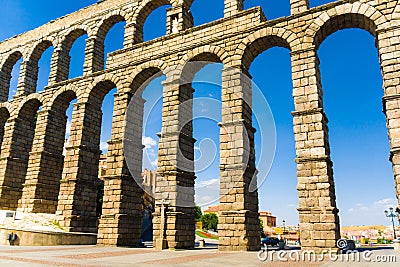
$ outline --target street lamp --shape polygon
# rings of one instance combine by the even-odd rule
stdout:
[[[285,220],[282,221],[283,225],[283,235],[285,232]]]
[[[394,218],[398,217],[399,215],[398,209],[397,208],[394,214],[393,212],[393,208],[391,207],[389,208],[390,214],[386,209],[384,212],[386,217],[387,217],[391,218],[393,229],[394,235],[394,239],[397,239],[396,234],[394,220]]]

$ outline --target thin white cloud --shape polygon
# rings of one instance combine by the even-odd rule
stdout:
[[[104,151],[102,152],[105,153],[108,151],[108,143],[106,142],[101,142],[100,145],[100,150]]]
[[[153,167],[157,168],[158,164],[158,159],[156,159],[152,161],[151,164]]]
[[[354,214],[360,215],[359,218],[362,218],[366,216],[370,216],[375,219],[368,223],[373,224],[387,224],[389,221],[385,218],[384,214],[384,210],[388,210],[390,207],[397,208],[397,199],[393,198],[384,198],[368,203],[356,203],[352,206],[347,209],[346,212],[349,216],[354,216]],[[363,225],[366,223],[361,220],[353,219],[352,222],[353,225]]]
[[[142,138],[142,142],[146,149],[148,149],[152,148],[152,147],[157,145],[157,141],[156,140],[152,138],[147,136],[143,136]]]
[[[219,183],[219,179],[217,178],[208,180],[200,181],[197,183],[196,182],[196,187],[206,187],[214,184]]]
[[[70,135],[72,122],[71,120],[67,120],[66,129],[66,137],[69,137]]]
[[[395,205],[396,201],[394,198],[383,198],[385,199],[381,199],[373,203],[376,205]]]

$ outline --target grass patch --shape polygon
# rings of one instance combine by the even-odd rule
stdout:
[[[62,230],[64,230],[61,226],[58,221],[54,220],[53,222],[52,220],[52,224],[58,228]]]
[[[212,239],[217,240],[219,239],[218,236],[210,234],[211,233],[200,231],[201,230],[196,230],[196,235],[200,236],[199,237]]]

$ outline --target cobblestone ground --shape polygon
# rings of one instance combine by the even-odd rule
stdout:
[[[28,266],[32,267],[39,266],[121,266],[398,266],[400,259],[400,254],[395,255],[393,249],[374,249],[369,256],[370,262],[363,260],[359,262],[345,259],[334,262],[327,258],[322,261],[304,261],[296,262],[290,259],[286,262],[278,261],[276,253],[273,261],[267,260],[263,262],[259,260],[257,252],[220,252],[213,246],[200,249],[176,251],[169,250],[163,251],[157,251],[151,248],[118,248],[87,246],[68,246],[46,247],[18,247],[0,246],[0,266]],[[294,254],[300,251],[292,250],[285,250],[287,259],[290,252]],[[386,262],[382,261],[386,258]]]

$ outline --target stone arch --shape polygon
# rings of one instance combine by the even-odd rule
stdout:
[[[88,34],[86,30],[82,28],[77,27],[73,29],[69,31],[69,32],[64,38],[61,43],[59,48],[57,49],[59,50],[57,56],[56,61],[57,66],[56,71],[55,82],[60,82],[68,79],[70,70],[70,62],[71,58],[70,55],[70,51],[75,41],[82,36],[86,34]]]
[[[236,50],[235,59],[237,60],[232,64],[235,66],[242,66],[247,73],[252,63],[257,56],[263,52],[273,47],[283,47],[292,50],[292,47],[296,45],[300,41],[295,33],[288,30],[277,28],[265,28],[267,29],[262,29],[250,35],[242,42],[241,42]]]
[[[91,105],[101,109],[102,103],[104,98],[110,91],[112,89],[117,87],[116,83],[114,83],[112,79],[105,79],[98,82],[96,81],[92,84],[95,84],[90,90],[87,101]]]
[[[74,93],[75,94],[75,98],[77,98],[78,92],[77,87],[73,86],[72,84],[68,84],[68,85],[62,87],[53,94],[44,105],[43,109],[52,109],[52,108],[56,103],[58,98],[62,95],[69,91]]]
[[[50,107],[50,109],[53,111],[61,112],[65,113],[68,106],[71,101],[77,98],[75,90],[67,87],[55,94],[51,101],[46,105]]]
[[[26,177],[30,152],[31,152],[36,129],[37,113],[42,104],[42,103],[38,98],[30,97],[20,105],[20,108],[15,113],[16,120],[13,121],[7,124],[5,136],[9,141],[2,147],[9,158],[5,163],[3,172],[4,178],[3,185],[12,186],[7,193],[10,197],[7,199],[6,204],[2,203],[2,205],[15,210],[22,195],[23,184],[24,184]],[[4,193],[0,196],[0,200],[4,201],[3,197],[7,192],[1,192]]]
[[[126,80],[125,85],[127,85],[122,87],[125,88],[129,88],[130,92],[134,94],[136,93],[139,88],[143,88],[143,90],[146,86],[145,83],[149,81],[149,79],[158,74],[163,75],[167,74],[167,64],[162,61],[158,60],[154,60],[154,61],[147,62],[135,68],[133,74]]]
[[[143,30],[144,24],[149,15],[156,9],[164,5],[169,5],[174,6],[174,0],[145,0],[147,1],[142,1],[142,2],[138,8],[133,16],[133,21],[135,22],[136,26],[135,33],[135,37],[134,37],[137,42],[142,42],[143,40]]]
[[[1,67],[1,71],[0,73],[1,77],[0,82],[0,102],[4,102],[8,100],[9,92],[10,88],[10,84],[12,76],[12,71],[14,66],[23,56],[21,52],[19,51],[14,51],[9,55],[3,63]]]
[[[63,153],[64,151],[65,135],[67,120],[66,111],[71,101],[77,97],[73,90],[63,90],[54,97],[54,101],[46,103],[42,111],[38,115],[36,125],[35,140],[32,147],[27,168],[27,175],[25,184],[31,185],[35,185],[36,191],[26,186],[23,189],[22,196],[18,209],[24,212],[54,213],[56,210],[62,175],[64,159]]]
[[[37,43],[29,56],[27,60],[26,65],[24,68],[25,73],[23,73],[24,77],[24,84],[25,86],[24,91],[27,95],[36,91],[38,76],[39,68],[38,64],[40,59],[45,51],[49,48],[53,46],[53,45],[52,41],[48,40],[43,40],[38,43]],[[53,62],[53,57],[52,60]]]
[[[38,102],[41,104],[37,107],[42,107],[46,101],[46,99],[42,94],[34,93],[33,93],[24,98],[14,110],[12,111],[11,116],[12,117],[18,117],[25,105],[30,102]]]
[[[354,3],[352,4],[348,3],[331,10],[329,14],[325,11],[317,18],[314,21],[305,32],[305,35],[303,39],[303,46],[314,46],[316,50],[326,38],[333,33],[339,30],[349,28],[358,28],[363,29],[371,33],[376,38],[376,31],[387,22],[387,18],[382,13],[371,6],[366,4]]]
[[[118,91],[122,89],[125,83],[117,76],[109,73],[105,73],[105,74],[95,77],[95,78],[90,85],[82,94],[82,95],[86,95],[88,96],[87,101],[91,102],[90,101],[90,99],[96,96],[100,97],[101,101],[107,93],[108,93],[107,89],[105,89],[107,92],[106,91],[104,95],[101,94],[104,92],[97,92],[95,91],[100,89],[98,88],[108,88],[108,85],[112,85],[114,86],[110,88],[110,90],[113,88],[117,88]]]
[[[229,66],[231,62],[231,58],[228,52],[224,49],[220,47],[209,45],[205,45],[207,46],[199,47],[189,51],[184,55],[180,61],[176,70],[172,71],[171,72],[167,80],[172,80],[181,79],[186,82],[191,82],[195,74],[203,67],[209,63],[221,63],[225,66]],[[190,66],[186,63],[200,61],[204,62],[204,64],[194,65]],[[195,67],[195,69],[190,69],[189,71],[188,67]]]
[[[104,69],[104,65],[105,45],[104,43],[107,35],[111,28],[116,24],[120,22],[126,22],[128,17],[122,10],[118,10],[110,13],[109,15],[98,24],[96,32],[94,34],[94,43],[88,52],[90,55],[91,53],[93,58],[92,61],[92,71],[94,72],[99,71]]]

